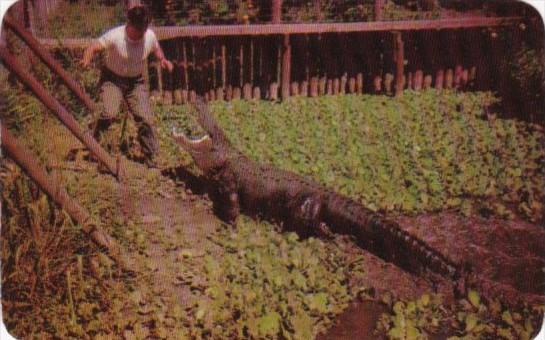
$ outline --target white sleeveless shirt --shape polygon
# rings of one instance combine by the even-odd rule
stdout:
[[[106,50],[106,56],[105,61],[106,67],[119,76],[130,77],[140,76],[144,70],[145,61],[151,52],[158,48],[159,44],[155,34],[152,30],[148,29],[141,40],[135,41],[130,39],[126,34],[125,25],[111,29],[108,31],[97,40]]]

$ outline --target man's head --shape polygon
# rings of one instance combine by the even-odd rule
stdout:
[[[132,40],[140,40],[144,35],[147,29],[150,22],[150,18],[149,13],[145,7],[138,5],[140,6],[135,6],[129,9],[127,13],[127,25],[126,25],[128,37]]]

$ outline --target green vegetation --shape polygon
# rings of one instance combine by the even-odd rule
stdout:
[[[384,314],[379,322],[378,329],[385,332],[389,339],[427,339],[431,333],[440,334],[449,340],[494,339],[504,339],[511,340],[516,339],[529,340],[535,331],[534,325],[540,325],[543,307],[533,308],[526,307],[519,312],[512,312],[506,309],[497,301],[486,303],[482,302],[477,292],[470,290],[466,298],[458,300],[455,306],[451,306],[445,309],[441,296],[424,294],[416,301],[403,302],[399,301],[394,304],[392,314]]]
[[[269,223],[257,223],[245,217],[238,219],[236,228],[226,227],[208,238],[226,252],[220,258],[212,251],[204,255],[202,261],[193,264],[194,252],[188,249],[180,251],[182,278],[197,293],[198,297],[188,320],[192,337],[233,338],[265,338],[310,339],[330,325],[332,319],[346,308],[347,304],[364,291],[364,287],[348,284],[357,281],[364,273],[363,259],[351,257],[335,244],[328,244],[313,238],[300,241],[295,233],[278,234]]]
[[[166,25],[186,25],[259,23],[270,22],[270,8],[260,8],[258,2],[243,0],[208,0],[206,1],[179,1],[167,10],[162,2],[152,2],[148,5],[153,15],[153,24],[157,26]],[[125,18],[122,4],[118,1],[111,5],[104,1],[94,0],[81,0],[75,3],[63,1],[49,18],[47,28],[37,27],[40,36],[59,38],[96,37],[108,29],[124,22]],[[375,16],[374,11],[374,1],[370,0],[363,1],[323,1],[319,8],[312,2],[284,1],[282,20],[286,22],[334,22],[373,21]],[[436,7],[432,10],[424,10],[412,8],[389,1],[383,10],[383,20],[403,20],[434,19],[440,17],[440,6]]]
[[[21,142],[38,154],[41,161],[67,188],[68,192],[92,214],[134,257],[135,262],[144,269],[136,279],[119,276],[114,264],[83,235],[78,227],[44,195],[10,162],[3,163],[1,185],[10,189],[3,191],[2,238],[9,241],[2,243],[2,277],[4,316],[10,332],[19,337],[45,335],[49,336],[104,339],[114,334],[128,338],[153,337],[168,338],[171,333],[183,338],[205,337],[211,335],[226,337],[242,333],[255,338],[280,334],[287,337],[305,339],[328,326],[333,318],[364,289],[356,283],[363,273],[363,264],[360,258],[348,255],[342,247],[342,241],[327,243],[314,239],[301,241],[293,234],[282,235],[269,224],[255,222],[245,218],[238,220],[236,228],[220,226],[199,240],[199,246],[187,241],[187,225],[177,225],[175,234],[166,234],[157,224],[151,229],[146,229],[146,223],[158,223],[162,217],[144,219],[134,210],[130,216],[122,216],[126,199],[117,182],[110,176],[98,173],[95,165],[87,159],[87,154],[57,121],[46,114],[41,105],[31,96],[20,88],[3,86],[2,90],[8,100],[3,103],[3,119],[18,136]],[[175,192],[177,188],[157,173],[132,173],[127,195],[137,198],[143,195],[154,200],[166,191]],[[155,276],[159,266],[151,254],[157,247],[162,252],[159,256],[168,269],[165,279],[173,286],[182,285],[190,289],[186,303],[159,288]],[[164,152],[161,159],[167,166],[190,165],[190,159],[173,144],[165,125],[159,129],[163,148],[173,150],[172,154]],[[121,124],[115,124],[102,141],[115,152],[119,152]],[[127,154],[138,155],[138,148],[132,137],[137,132],[129,119],[125,137]],[[247,293],[255,294],[254,302],[241,304]],[[170,262],[167,254],[178,253],[176,261]],[[216,294],[220,287],[229,294]]]
[[[79,226],[74,225],[68,215],[59,209],[31,182],[12,163],[3,162],[0,183],[5,190],[2,190],[2,259],[2,297],[4,321],[11,332],[19,336],[47,332],[62,338],[82,332],[81,323],[86,324],[86,331],[91,331],[98,326],[101,315],[94,313],[105,307],[111,295],[104,291],[96,277],[91,274],[88,263],[89,259],[99,256],[100,252],[84,238]]]
[[[466,214],[496,215],[509,218],[519,215],[533,221],[539,220],[543,214],[545,178],[544,168],[540,165],[545,156],[543,131],[539,126],[511,120],[497,119],[488,107],[497,101],[490,93],[461,93],[428,91],[407,93],[400,99],[393,100],[385,96],[355,96],[323,97],[314,99],[294,98],[282,103],[235,101],[225,104],[216,104],[211,107],[234,144],[256,161],[270,163],[278,167],[311,177],[323,184],[358,200],[371,209],[409,213],[454,209]]]
[[[116,6],[107,6],[101,5],[99,0],[87,0],[74,3],[63,0],[55,11],[48,19],[48,30],[43,29],[42,35],[54,38],[98,37],[109,29],[125,22],[125,16],[121,2],[117,2]]]

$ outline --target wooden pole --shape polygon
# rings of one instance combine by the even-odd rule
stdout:
[[[392,93],[392,86],[394,78],[393,74],[392,74],[388,72],[384,76],[383,84],[384,82],[384,87],[386,94],[391,95]]]
[[[357,94],[361,94],[364,92],[363,83],[363,75],[362,73],[358,73],[356,76],[355,85],[355,89]]]
[[[175,59],[173,73],[172,75],[173,79],[173,100],[176,105],[182,104],[182,96],[181,92],[182,86],[182,77],[180,55],[181,45],[181,41],[179,40],[173,43],[175,51]]]
[[[252,38],[250,38],[250,84],[253,85],[254,83],[254,39]]]
[[[395,96],[398,97],[403,94],[404,80],[404,46],[401,33],[396,31],[394,34],[395,39],[396,53],[396,83]]]
[[[212,43],[212,87],[214,90],[217,86],[217,63],[216,44],[214,40]]]
[[[319,80],[318,77],[314,76],[310,78],[310,90],[309,88],[310,93],[310,97],[317,97],[319,92],[318,91]]]
[[[244,46],[242,42],[240,42],[239,51],[239,84],[240,88],[242,88],[244,84],[244,50],[243,48]]]
[[[378,21],[382,20],[383,18],[383,10],[386,0],[375,0],[374,8],[375,20]]]
[[[435,83],[435,88],[438,90],[442,90],[444,87],[445,78],[445,74],[443,69],[439,69],[436,74]]]
[[[303,80],[300,85],[300,87],[299,94],[304,97],[306,97],[308,96],[309,86],[309,82],[305,80]]]
[[[124,270],[131,270],[122,249],[113,238],[104,231],[96,220],[91,216],[87,210],[77,203],[55,179],[47,174],[37,161],[32,152],[20,144],[16,140],[2,124],[1,129],[1,140],[2,148],[11,159],[20,166],[35,183],[78,224],[82,227],[82,229],[98,246],[106,249],[112,259]]]
[[[189,89],[189,80],[188,67],[187,48],[185,40],[182,45],[182,50],[183,66],[184,86],[186,91],[190,90]]]
[[[281,78],[282,84],[282,98],[284,99],[289,98],[290,93],[291,71],[291,54],[290,35],[284,35],[283,40],[282,64],[282,74]]]
[[[277,24],[281,22],[282,20],[282,0],[272,0],[272,13],[271,18],[272,23]]]
[[[280,87],[281,82],[282,72],[282,60],[283,50],[282,43],[280,42],[278,42],[277,46],[276,69],[276,82]]]
[[[222,80],[222,86],[224,89],[227,85],[227,70],[226,51],[226,46],[224,42],[221,47],[221,58],[222,76],[221,74]]]
[[[315,16],[318,21],[322,21],[324,19],[322,10],[321,5],[321,0],[313,0]]]
[[[163,83],[162,70],[161,66],[159,62],[157,62],[156,61],[155,66],[158,82],[158,87],[159,95],[162,99],[163,95]]]

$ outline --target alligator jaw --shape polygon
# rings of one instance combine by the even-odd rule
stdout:
[[[192,153],[202,153],[210,151],[212,147],[212,141],[209,135],[207,134],[200,138],[196,139],[191,139],[187,137],[184,133],[178,133],[174,127],[172,130],[172,135],[176,142],[189,152]]]

